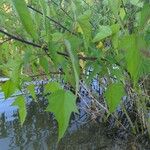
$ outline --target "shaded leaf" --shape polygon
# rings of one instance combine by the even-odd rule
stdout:
[[[120,0],[108,0],[109,7],[115,16],[116,18],[118,15],[118,14],[121,2]]]
[[[41,57],[40,60],[40,64],[43,68],[46,73],[48,74],[49,72],[49,65],[48,61],[46,57]]]
[[[140,23],[140,27],[143,28],[150,18],[150,4],[147,3],[147,5],[146,3],[141,11]]]
[[[92,28],[90,23],[91,11],[89,10],[87,11],[82,15],[78,17],[78,22],[82,30],[82,32],[84,40],[85,49],[87,50],[88,49],[91,38],[91,34]]]
[[[64,42],[67,50],[69,54],[72,64],[73,69],[76,82],[76,94],[77,94],[79,87],[79,63],[77,58],[77,54],[75,53],[73,53],[70,42],[67,40],[64,41]]]
[[[109,86],[106,91],[105,94],[107,104],[111,113],[115,111],[117,107],[120,103],[121,99],[125,94],[125,91],[123,85],[120,83],[114,83],[110,85]]]
[[[25,99],[23,96],[19,96],[19,98],[18,96],[12,105],[17,106],[18,106],[19,110],[19,115],[21,123],[22,126],[24,122],[27,114],[26,106]]]
[[[136,84],[139,78],[140,73],[139,75],[141,65],[142,63],[142,58],[140,54],[139,48],[138,47],[136,35],[129,35],[124,37],[123,37],[121,41],[121,48],[124,48],[126,51],[126,55],[125,60],[126,58],[127,69],[129,72],[134,83],[134,85]]]
[[[31,84],[27,86],[27,88],[34,100],[37,101],[36,99],[35,86],[34,84]]]

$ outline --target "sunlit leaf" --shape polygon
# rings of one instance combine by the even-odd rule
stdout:
[[[36,31],[34,25],[34,23],[29,11],[25,2],[25,0],[12,0],[12,1],[17,12],[24,27],[28,34],[30,34],[32,38],[37,39]]]
[[[54,113],[55,116],[57,121],[58,121],[59,131],[59,141],[62,138],[68,126],[70,118],[72,112],[78,112],[76,105],[76,96],[69,91],[61,90],[57,90],[57,91],[51,94],[48,99],[49,103],[49,104],[46,110]]]
[[[57,82],[51,82],[49,83],[48,83],[45,85],[45,89],[44,87],[45,93],[53,92],[52,93],[62,89],[61,85]]]
[[[97,42],[103,39],[104,39],[112,34],[112,31],[110,27],[108,26],[100,26],[99,31],[96,35],[93,40],[93,42]]]
[[[2,86],[2,91],[4,92],[5,98],[6,99],[12,95],[15,91],[16,90],[16,86],[15,86],[14,82],[13,82],[10,80],[6,81]]]

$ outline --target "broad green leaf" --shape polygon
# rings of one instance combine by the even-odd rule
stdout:
[[[137,36],[135,35],[128,35],[121,38],[121,46],[120,48],[125,50],[126,55],[125,58],[127,66],[127,69],[130,74],[133,81],[134,85],[135,86],[139,78],[141,65],[142,65],[142,59],[140,51],[138,45],[140,43],[137,43]]]
[[[22,65],[22,61],[19,57],[19,55],[17,56],[15,56],[15,60],[12,61],[11,67],[12,71],[10,75],[10,78],[12,81],[16,86],[17,87],[19,87],[20,82],[21,70]]]
[[[34,26],[34,22],[32,18],[25,2],[25,0],[12,0],[12,1],[17,12],[19,16],[22,23],[22,24],[27,32],[29,34],[30,34],[33,39],[37,39],[37,36],[36,31]]]
[[[27,86],[27,88],[29,92],[35,101],[38,101],[36,99],[35,86],[34,84],[31,84]]]
[[[130,2],[133,6],[134,5],[138,7],[142,7],[143,6],[143,2],[142,2],[139,0],[130,0]]]
[[[116,18],[118,15],[118,14],[121,2],[120,0],[108,0],[109,7],[115,16]]]
[[[42,9],[43,15],[43,22],[45,29],[47,40],[49,43],[51,39],[51,33],[50,35],[51,31],[51,27],[50,22],[47,18],[48,15],[46,15],[50,13],[48,12],[49,10],[49,6],[47,2],[45,1],[47,0],[40,0],[39,2]]]
[[[77,58],[77,54],[75,52],[74,54],[70,43],[68,40],[65,40],[64,43],[66,47],[67,52],[68,51],[72,64],[73,69],[76,82],[76,94],[77,94],[79,87],[79,63]]]
[[[118,33],[120,29],[120,25],[118,24],[112,24],[110,28],[111,28],[112,34],[114,34]]]
[[[130,0],[130,3],[134,5],[137,5],[138,4],[140,0]]]
[[[87,10],[89,11],[86,11],[82,16],[81,14],[78,18],[78,21],[79,25],[82,30],[82,32],[84,40],[85,49],[87,50],[89,46],[89,44],[91,40],[91,36],[92,28],[90,23],[91,11]]]
[[[41,57],[40,60],[40,64],[43,68],[46,73],[48,74],[49,72],[49,65],[48,61],[46,57]]]
[[[27,114],[26,105],[25,98],[23,96],[19,96],[19,98],[18,96],[12,105],[17,106],[18,106],[19,110],[19,115],[21,123],[22,126],[24,122]]]
[[[124,86],[120,83],[114,83],[110,85],[109,86],[106,91],[105,94],[107,104],[109,108],[109,110],[111,113],[114,112],[120,103],[121,101],[121,99],[125,94]]]
[[[143,28],[144,28],[144,27],[150,18],[150,4],[148,3],[146,3],[142,9],[141,12],[140,23],[140,27]]]
[[[76,112],[76,113],[78,112],[76,104],[76,96],[72,93],[70,91],[66,91],[62,89],[63,90],[58,90],[50,95],[48,99],[49,103],[47,108],[46,110],[54,113],[55,116],[58,123],[59,129],[59,141],[62,138],[68,126],[70,117],[72,112]]]
[[[45,85],[45,89],[44,87],[45,93],[53,92],[52,93],[62,89],[61,85],[57,82],[51,82],[49,83],[48,83]]]
[[[126,13],[124,8],[121,8],[119,14],[120,18],[123,20],[124,20]]]
[[[5,98],[6,99],[10,97],[15,91],[16,90],[16,86],[15,86],[14,82],[13,82],[10,80],[6,81],[2,86],[2,91],[4,92]]]
[[[113,68],[112,70],[112,67],[110,72],[112,73],[110,74],[117,78],[118,81],[122,81],[124,84],[125,78],[123,72],[120,68],[114,68],[116,69]]]
[[[86,4],[87,3],[92,6],[94,3],[94,1],[92,0],[86,0]]]
[[[93,42],[97,42],[104,39],[112,34],[112,32],[111,27],[107,26],[100,26],[99,31],[96,35],[93,40]]]
[[[54,32],[56,33],[52,34],[52,40],[55,42],[61,41],[63,38],[63,34],[59,32]]]

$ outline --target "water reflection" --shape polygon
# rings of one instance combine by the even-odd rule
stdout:
[[[10,98],[8,101],[0,100],[0,150],[58,150],[102,150],[122,150],[131,149],[134,145],[131,140],[129,143],[132,143],[132,147],[127,141],[122,141],[116,140],[107,137],[107,131],[106,127],[102,124],[97,124],[91,121],[88,115],[83,110],[79,110],[81,115],[74,114],[70,122],[70,126],[65,136],[58,145],[57,142],[57,123],[54,119],[53,115],[44,111],[47,105],[47,101],[42,95],[38,97],[38,103],[33,102],[30,97],[27,97],[27,108],[28,114],[25,122],[23,126],[21,127],[19,122],[17,108],[11,105],[15,98]],[[79,101],[78,105],[84,106],[83,101]],[[90,101],[86,96],[86,102],[90,104]],[[144,149],[139,145],[135,146],[142,150]],[[85,92],[82,98],[85,98]]]

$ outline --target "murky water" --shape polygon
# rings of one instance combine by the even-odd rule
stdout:
[[[89,120],[88,116],[86,115],[84,111],[80,111],[80,115],[74,115],[72,120],[70,122],[70,126],[66,134],[59,144],[57,142],[57,123],[54,119],[53,115],[44,111],[48,101],[41,96],[38,97],[38,103],[36,103],[28,97],[27,100],[27,107],[28,113],[27,118],[23,126],[21,128],[18,118],[17,107],[11,106],[15,98],[16,97],[9,98],[8,100],[4,100],[4,96],[3,93],[0,93],[0,150],[58,150],[115,150],[124,150],[129,149],[127,150],[145,149],[139,144],[135,143],[133,139],[126,141],[117,140],[112,137],[111,138],[107,136],[107,128],[102,124],[98,124],[93,122]],[[79,103],[82,105],[82,102]]]

